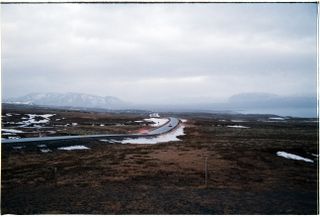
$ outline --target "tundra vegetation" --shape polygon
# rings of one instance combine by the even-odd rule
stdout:
[[[180,141],[175,141],[156,144],[132,144],[110,143],[98,140],[89,140],[8,145],[2,145],[1,174],[1,206],[2,214],[160,214],[317,214],[317,173],[318,157],[317,120],[267,115],[217,114],[191,113],[161,113],[160,117],[173,116],[188,120],[184,124],[184,135],[178,136]],[[2,128],[10,131],[2,131],[2,136],[7,139],[10,133],[21,138],[39,135],[70,135],[108,133],[126,133],[152,129],[152,124],[143,120],[150,117],[148,112],[129,112],[123,113],[55,110],[14,106],[2,109]],[[19,128],[17,123],[24,117],[30,119],[27,114],[54,114],[49,121],[39,127],[29,126]],[[60,149],[62,145],[75,148]],[[35,122],[43,119],[34,117]],[[18,130],[23,132],[16,132],[11,130]]]

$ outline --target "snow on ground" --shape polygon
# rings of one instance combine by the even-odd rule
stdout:
[[[269,120],[285,120],[285,118],[279,117],[269,117]]]
[[[26,127],[33,124],[45,124],[49,122],[50,121],[50,117],[54,116],[56,114],[45,114],[41,115],[33,114],[27,114],[28,118],[24,117],[22,119],[26,121],[23,121],[16,123],[18,124],[23,124],[19,127]],[[43,119],[36,121],[35,119],[37,118],[41,118]]]
[[[2,135],[15,135],[15,133],[2,133]]]
[[[9,133],[22,133],[24,132],[20,130],[10,129],[1,129],[2,132]],[[5,135],[4,133],[3,135]]]
[[[110,139],[101,139],[100,141],[111,143],[133,144],[153,144],[169,142],[176,141],[182,141],[178,138],[176,137],[180,136],[185,135],[184,130],[184,126],[182,125],[181,124],[178,128],[166,134],[165,134],[155,137],[134,138],[130,138],[122,140]]]
[[[150,118],[146,119],[143,119],[148,122],[152,122],[154,123],[150,125],[153,127],[156,127],[161,126],[168,122],[168,119],[164,118]]]
[[[158,113],[153,113],[148,116],[151,118],[159,118],[160,117]]]
[[[231,120],[231,122],[239,123],[242,122],[247,122],[244,120]]]
[[[184,126],[182,125],[179,126],[174,130],[168,133],[164,134],[154,137],[134,138],[128,138],[123,140],[109,139],[102,139],[99,141],[111,143],[133,144],[153,144],[169,142],[176,141],[182,141],[178,138],[176,137],[180,136],[185,135],[184,130]]]
[[[9,113],[6,114],[7,117],[11,117],[13,115]]]
[[[187,119],[180,119],[182,123],[183,123],[187,122]]]
[[[42,149],[39,150],[43,153],[47,153],[52,151],[51,150],[47,148],[44,148]]]
[[[301,160],[307,162],[313,163],[314,161],[310,159],[302,157],[298,155],[293,154],[282,151],[279,151],[275,154],[277,154],[277,156],[283,157],[288,159],[297,160]]]
[[[12,125],[17,123],[10,121],[12,122],[5,122],[5,124],[12,124]]]
[[[111,139],[101,139],[100,141],[104,142],[113,143],[111,144],[116,143],[120,143],[120,141],[119,140]]]
[[[135,121],[133,122],[139,123],[143,123],[145,121]]]
[[[73,146],[59,147],[58,150],[68,150],[66,151],[75,150],[84,150],[91,149],[83,145],[75,145]]]
[[[37,145],[37,147],[42,148],[48,147],[44,144],[39,144],[41,145]]]
[[[236,128],[247,129],[251,127],[241,126],[243,125],[227,125],[228,128]]]
[[[79,124],[77,123],[72,123],[72,126],[77,126]]]
[[[176,137],[184,135],[184,126],[182,125],[181,124],[178,128],[166,134],[161,135],[156,137],[144,138],[139,138],[127,139],[120,141],[120,143],[125,144],[153,144],[169,142],[174,141],[182,141],[178,138]]]
[[[38,115],[39,117],[43,117],[43,118],[47,119],[55,115],[56,114],[46,114],[42,115]]]
[[[100,126],[106,126],[104,124],[100,124]]]
[[[25,148],[25,146],[13,146],[13,149],[19,150],[20,149]]]
[[[318,156],[317,154],[312,154],[314,153],[310,154],[315,157],[319,157]]]
[[[9,136],[8,139],[20,139],[20,137],[18,136]]]

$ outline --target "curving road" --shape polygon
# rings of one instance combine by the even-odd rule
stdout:
[[[145,134],[110,134],[90,135],[68,136],[45,137],[21,138],[23,139],[2,139],[1,142],[2,144],[19,143],[37,142],[67,140],[85,139],[104,138],[114,139],[116,138],[120,139],[127,138],[149,137],[151,137],[156,136],[167,133],[174,129],[179,125],[180,121],[179,119],[173,117],[169,117],[167,122],[163,125],[158,128],[151,131]]]

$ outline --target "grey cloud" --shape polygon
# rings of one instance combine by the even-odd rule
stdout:
[[[133,99],[140,102],[173,102],[183,98],[191,102],[200,99],[225,100],[231,95],[243,92],[269,92],[281,95],[295,95],[300,94],[316,96],[316,26],[317,4],[166,4],[148,5],[104,4],[98,5],[66,4],[64,5],[2,5],[2,85],[4,96],[17,96],[30,92],[50,92],[57,91],[85,92],[98,95],[113,95],[128,101]]]

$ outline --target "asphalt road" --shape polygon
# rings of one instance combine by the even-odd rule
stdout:
[[[82,139],[86,139],[103,138],[110,139],[119,138],[117,139],[130,138],[151,137],[156,136],[170,132],[172,130],[178,126],[180,121],[179,119],[173,117],[169,117],[167,122],[163,125],[158,128],[151,131],[145,134],[110,134],[90,135],[68,136],[45,137],[21,138],[23,139],[2,139],[1,144],[20,143],[40,142],[49,141],[70,140]]]

